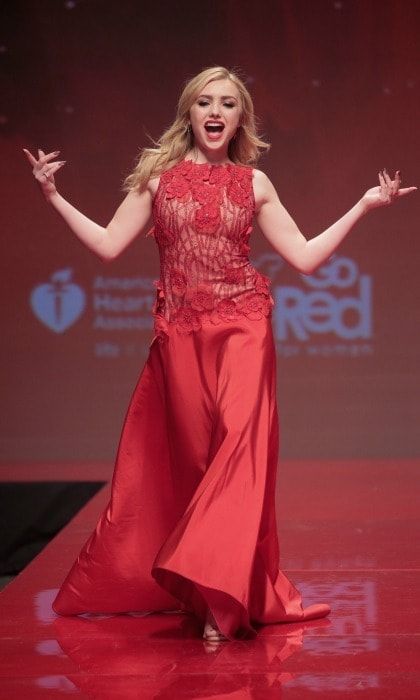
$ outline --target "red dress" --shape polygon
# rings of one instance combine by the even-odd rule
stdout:
[[[279,569],[279,554],[275,510],[275,488],[279,441],[276,395],[276,357],[272,331],[270,281],[250,264],[248,244],[255,207],[252,183],[252,167],[228,164],[216,166],[182,161],[162,174],[153,204],[154,224],[152,231],[160,251],[160,272],[154,308],[155,331],[148,357],[133,394],[124,423],[113,477],[111,500],[62,585],[52,607],[61,615],[172,610],[190,611],[203,621],[210,607],[221,632],[231,639],[256,635],[254,624],[287,622],[326,616],[331,611],[326,603],[303,609],[300,593]]]

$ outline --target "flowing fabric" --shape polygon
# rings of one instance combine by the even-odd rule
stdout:
[[[326,616],[331,610],[325,603],[303,608],[300,593],[280,569],[275,507],[275,490],[279,443],[276,395],[276,357],[271,322],[272,299],[268,280],[250,265],[248,240],[253,212],[252,169],[241,166],[204,166],[184,161],[162,174],[154,204],[154,235],[160,249],[161,271],[154,308],[155,334],[126,415],[114,472],[110,502],[63,584],[52,606],[61,615],[170,610],[191,612],[204,622],[209,607],[222,633],[230,639],[255,636],[257,624],[297,621]]]

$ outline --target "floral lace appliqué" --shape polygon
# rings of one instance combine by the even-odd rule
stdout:
[[[170,325],[174,324],[179,333],[186,334],[198,331],[204,323],[230,322],[244,316],[255,321],[269,315],[274,304],[270,291],[270,281],[250,264],[248,256],[254,204],[251,167],[229,164],[217,166],[182,161],[161,175],[153,205],[154,227],[148,234],[155,237],[160,253],[160,279],[154,282],[157,290],[153,313],[155,321],[155,333],[161,340],[166,336]]]

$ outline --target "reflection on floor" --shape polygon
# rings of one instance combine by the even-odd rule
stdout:
[[[420,528],[418,500],[420,461],[392,461],[306,462],[294,461],[284,462],[279,470],[277,507],[281,549],[281,567],[302,592],[304,603],[329,602],[333,613],[326,619],[304,623],[280,624],[262,627],[256,639],[212,644],[204,641],[195,618],[178,613],[60,618],[51,611],[51,599],[107,501],[109,486],[100,491],[67,527],[0,595],[2,614],[0,622],[1,655],[0,670],[0,698],[33,699],[76,697],[104,700],[214,698],[270,700],[276,698],[334,698],[359,696],[378,699],[420,698]]]

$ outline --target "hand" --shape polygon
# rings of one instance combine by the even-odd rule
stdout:
[[[364,206],[366,211],[374,208],[391,204],[399,198],[412,192],[417,190],[417,187],[400,188],[401,182],[401,176],[400,171],[396,171],[394,180],[392,181],[385,168],[384,170],[378,173],[380,185],[368,190],[363,196],[361,200]]]
[[[65,161],[50,162],[59,155],[60,151],[55,151],[46,155],[42,150],[38,149],[38,161],[25,147],[23,150],[33,168],[33,174],[40,186],[44,195],[47,199],[56,193],[55,181],[53,174],[67,162]]]

